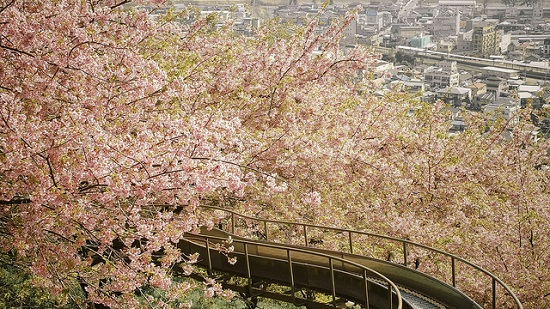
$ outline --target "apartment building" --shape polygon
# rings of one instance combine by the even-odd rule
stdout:
[[[473,30],[472,37],[472,47],[474,52],[478,57],[487,58],[491,55],[498,55],[501,53],[500,49],[500,45],[502,38],[502,31],[496,29],[494,24],[488,24],[482,23],[478,25],[475,25]]]

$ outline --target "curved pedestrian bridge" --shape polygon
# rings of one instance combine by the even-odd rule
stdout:
[[[290,222],[286,222],[249,217],[224,209],[213,207],[204,207],[199,210],[213,213],[208,214],[220,219],[219,227],[208,230],[204,228],[197,234],[188,234],[178,245],[184,254],[200,253],[199,265],[205,268],[211,276],[217,277],[224,286],[250,298],[261,297],[276,299],[311,308],[345,308],[356,304],[364,308],[435,308],[483,308],[458,288],[461,282],[457,269],[469,268],[479,274],[479,280],[486,280],[491,301],[487,308],[500,308],[504,305],[522,309],[521,303],[506,285],[490,273],[471,263],[453,255],[405,240],[362,232]],[[365,245],[364,237],[372,238],[376,247],[387,241],[392,249],[399,248],[398,252],[401,257],[396,257],[394,252],[384,259],[367,255],[355,241]],[[440,265],[448,260],[436,273],[448,270],[451,274],[443,274],[443,278],[420,271],[418,257],[412,263],[408,262],[419,249],[424,252],[422,263]],[[347,240],[347,250],[333,250],[325,249],[321,240],[311,236],[320,233]],[[220,246],[227,246],[230,237],[234,251],[228,254],[218,250]],[[228,256],[237,258],[234,264],[228,263]],[[281,235],[292,236],[289,241],[281,240]],[[293,243],[298,239],[304,239],[302,244]]]

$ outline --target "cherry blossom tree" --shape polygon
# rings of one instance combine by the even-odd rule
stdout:
[[[227,26],[218,29],[210,17],[179,25],[178,20],[193,18],[184,12],[180,15],[170,13],[155,21],[141,11],[122,9],[126,1],[1,1],[0,14],[0,116],[1,200],[2,236],[0,241],[2,252],[31,270],[35,283],[58,295],[66,295],[76,281],[84,289],[89,303],[113,307],[133,307],[145,302],[152,306],[163,306],[185,294],[192,285],[172,280],[174,268],[189,276],[198,257],[182,255],[176,245],[183,235],[202,226],[212,226],[216,218],[202,217],[193,211],[199,204],[222,200],[227,196],[242,199],[246,196],[245,187],[269,172],[256,169],[250,162],[272,136],[248,136],[260,130],[265,117],[281,122],[279,109],[292,108],[288,90],[309,81],[327,79],[327,86],[365,66],[370,56],[365,52],[342,57],[338,51],[338,37],[346,22],[335,25],[321,37],[313,34],[314,24],[298,35],[280,27],[280,34],[265,30],[254,43],[233,35]],[[207,278],[205,296],[231,296],[214,281]],[[147,287],[162,289],[164,297],[159,299],[139,299],[134,297]],[[323,48],[322,54],[313,56],[313,49]]]
[[[299,59],[280,64],[281,70],[255,70],[249,67],[260,80],[273,80],[278,82],[258,97],[246,96],[269,104],[243,106],[241,101],[224,100],[223,109],[252,113],[242,117],[248,147],[244,155],[247,168],[264,173],[252,186],[246,187],[246,198],[218,200],[221,205],[266,218],[302,221],[328,226],[347,227],[406,238],[436,247],[467,258],[495,273],[519,293],[527,308],[547,307],[549,287],[542,283],[548,276],[547,240],[550,198],[548,188],[548,141],[538,138],[536,128],[529,122],[531,110],[523,110],[509,120],[498,115],[463,114],[470,128],[458,135],[449,135],[450,115],[445,105],[420,103],[404,94],[392,93],[378,99],[373,93],[376,88],[367,81],[358,82],[354,73],[336,66],[348,62],[344,59],[328,66],[330,70],[316,69],[310,57],[292,57],[292,53],[308,49],[292,41],[282,41],[284,58]],[[482,281],[471,280],[471,286],[463,288],[477,294],[479,303],[490,302],[490,292],[482,287]],[[341,247],[336,238],[323,239],[324,246]],[[253,59],[245,63],[261,64],[266,62]],[[240,76],[249,76],[244,68]],[[310,71],[314,74],[310,79],[305,78]],[[315,72],[323,72],[319,78]]]
[[[0,12],[0,49],[1,59],[0,126],[2,225],[1,249],[32,269],[36,283],[59,295],[65,293],[76,280],[85,289],[89,302],[115,307],[136,305],[135,292],[146,286],[162,288],[168,300],[178,297],[190,288],[189,284],[171,281],[170,269],[178,264],[187,275],[197,256],[182,256],[175,245],[182,235],[212,221],[193,215],[193,209],[203,198],[221,188],[240,196],[245,185],[242,172],[237,165],[219,164],[223,160],[232,162],[236,154],[222,151],[233,146],[233,131],[240,125],[238,118],[224,119],[218,112],[194,111],[191,102],[208,91],[200,85],[187,82],[208,52],[199,49],[201,29],[178,29],[166,21],[154,24],[144,12],[122,10],[121,3],[113,1],[2,1]],[[177,55],[167,55],[171,43],[187,57],[186,62],[170,63]],[[216,284],[209,284],[208,294],[227,294]],[[153,265],[153,255],[162,250],[163,257]],[[153,207],[154,203],[174,206]]]
[[[469,259],[498,275],[518,293],[528,309],[548,306],[548,287],[542,283],[549,275],[546,267],[548,246],[547,242],[550,198],[548,188],[548,141],[535,139],[536,128],[528,122],[529,111],[520,112],[518,123],[503,119],[494,120],[476,115],[466,117],[469,129],[458,135],[449,135],[449,114],[443,105],[414,104],[409,98],[394,94],[375,104],[369,103],[349,111],[347,120],[334,118],[334,122],[323,119],[322,139],[312,135],[298,152],[290,154],[287,147],[265,161],[291,157],[277,171],[277,175],[287,180],[289,188],[299,188],[298,193],[264,194],[254,204],[255,211],[264,217],[277,217],[289,220],[306,220],[320,225],[346,227],[391,235],[430,245]],[[479,303],[490,302],[489,283],[472,280],[471,286],[460,287],[477,294]],[[337,240],[321,236],[324,246],[342,247]],[[312,192],[311,198],[303,198],[303,192]],[[246,208],[253,209],[248,199]],[[342,239],[344,248],[348,239]],[[420,261],[427,257],[419,255]]]
[[[549,234],[548,142],[536,139],[526,109],[511,119],[465,115],[469,128],[458,135],[449,135],[449,114],[443,104],[427,104],[397,92],[377,97],[371,75],[377,56],[367,49],[340,50],[339,41],[353,16],[353,12],[318,35],[316,18],[303,28],[267,22],[252,39],[232,34],[230,27],[209,17],[195,20],[192,14],[171,12],[154,20],[144,12],[123,8],[127,1],[1,1],[0,9],[0,211],[2,252],[31,269],[36,284],[63,296],[75,281],[84,288],[89,302],[114,307],[175,305],[172,301],[185,294],[192,286],[172,279],[177,268],[182,275],[190,275],[198,256],[183,256],[175,246],[185,233],[216,224],[216,219],[195,211],[199,205],[216,205],[267,218],[293,220],[372,231],[407,238],[463,256],[492,271],[517,291],[528,308],[549,306],[548,238]],[[163,299],[140,299],[135,296],[150,286],[164,291]],[[229,296],[216,282],[206,279],[206,294]],[[338,239],[326,239],[322,244],[338,248]],[[489,296],[480,292],[478,302]]]

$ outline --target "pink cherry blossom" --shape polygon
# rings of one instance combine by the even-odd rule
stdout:
[[[1,251],[12,253],[32,271],[34,283],[60,295],[68,291],[62,287],[79,281],[90,302],[115,307],[140,306],[134,291],[150,285],[164,290],[168,298],[157,300],[162,307],[191,290],[192,285],[171,280],[176,275],[190,275],[200,256],[182,256],[175,245],[187,234],[206,226],[212,229],[225,218],[199,211],[199,205],[214,205],[266,218],[352,228],[411,239],[467,258],[496,274],[517,292],[527,308],[548,308],[550,283],[548,246],[550,213],[548,141],[533,138],[534,126],[529,121],[530,110],[521,110],[514,120],[486,118],[479,114],[463,115],[470,128],[459,135],[449,136],[449,115],[445,105],[422,103],[404,93],[392,92],[383,97],[376,96],[370,72],[378,56],[364,47],[342,52],[338,42],[353,18],[354,11],[319,34],[315,18],[305,27],[292,29],[267,20],[252,39],[234,35],[227,22],[218,30],[200,17],[190,25],[148,18],[146,12],[126,10],[121,1],[27,1],[5,1],[0,10],[0,184]],[[270,238],[298,243],[302,239],[301,229],[269,230]],[[463,288],[474,292],[480,304],[491,297],[470,273],[468,285]],[[203,283],[206,296],[231,297],[216,281],[208,279]],[[347,239],[319,234],[327,248],[342,248]],[[212,245],[235,263],[230,240]],[[386,255],[392,248],[379,250],[365,239],[364,250]],[[247,235],[258,231],[258,227],[250,223],[240,228]],[[437,268],[421,263],[419,269],[437,272]],[[513,132],[511,139],[502,138],[506,132]],[[422,252],[411,252],[422,259]]]

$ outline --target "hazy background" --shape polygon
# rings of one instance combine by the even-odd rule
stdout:
[[[253,2],[250,0],[173,0],[177,3],[200,4],[250,4]],[[350,4],[359,3],[363,4],[376,3],[392,3],[397,1],[390,0],[368,1],[346,0],[333,0],[333,4]],[[284,5],[289,4],[290,0],[256,0],[257,5]],[[297,4],[303,4],[314,3],[321,4],[325,1],[321,0],[297,0]],[[501,0],[477,0],[476,2],[479,4],[487,3],[492,4],[501,4]],[[418,3],[435,4],[439,2],[439,0],[422,0]],[[550,6],[550,0],[542,0],[543,6]],[[404,0],[402,1],[406,3],[408,1]],[[463,1],[461,0],[455,0],[458,1]]]

